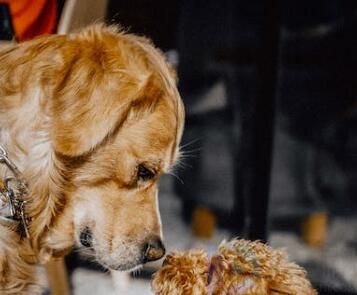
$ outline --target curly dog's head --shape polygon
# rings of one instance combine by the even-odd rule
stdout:
[[[268,246],[260,242],[253,242],[245,240],[233,240],[231,241],[222,243],[217,254],[209,260],[207,256],[203,251],[193,250],[186,252],[176,252],[169,254],[164,262],[163,267],[153,276],[152,287],[156,295],[166,295],[173,294],[177,295],[186,294],[229,295],[237,294],[242,295],[275,295],[279,294],[296,295],[317,295],[306,276],[305,270],[294,263],[288,261],[286,253],[280,250],[275,250]]]

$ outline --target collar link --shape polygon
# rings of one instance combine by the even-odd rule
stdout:
[[[20,233],[21,237],[25,237],[29,238],[29,233],[28,229],[29,221],[26,216],[25,209],[27,201],[24,200],[24,198],[28,193],[28,186],[22,175],[15,164],[9,159],[6,149],[0,144],[0,164],[4,165],[11,171],[12,175],[11,177],[7,177],[1,180],[0,181],[2,184],[0,187],[0,223],[11,226],[12,227],[16,227],[17,231]]]

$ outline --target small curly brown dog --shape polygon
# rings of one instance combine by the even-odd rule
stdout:
[[[209,259],[207,254],[200,250],[192,250],[188,252],[174,252],[168,255],[165,260],[161,269],[153,276],[152,286],[153,290],[156,295],[199,295],[203,294],[212,295],[306,295],[316,295],[317,293],[313,288],[306,276],[306,271],[301,267],[294,263],[289,261],[286,253],[281,250],[275,250],[268,246],[260,242],[255,242],[244,240],[233,240],[229,242],[225,242],[220,245],[218,254]]]
[[[21,238],[19,231],[1,219],[0,226],[0,295],[42,294],[38,284],[35,265],[45,262],[52,256],[62,256],[75,245],[92,259],[109,269],[125,271],[136,269],[146,262],[161,258],[165,251],[162,241],[161,222],[158,207],[158,182],[161,175],[169,171],[179,155],[179,144],[183,128],[184,111],[182,102],[176,86],[176,77],[160,51],[155,48],[149,40],[125,32],[115,27],[102,25],[94,25],[71,34],[45,36],[21,43],[0,46],[0,145],[7,150],[9,158],[19,170],[27,184],[28,192],[16,200],[27,204],[16,211],[25,213],[29,221],[27,226],[28,234],[26,238]],[[11,175],[6,165],[0,165],[0,181]],[[4,209],[8,208],[9,202],[4,202]],[[7,195],[7,188],[2,195]]]

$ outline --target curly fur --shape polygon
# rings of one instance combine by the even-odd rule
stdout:
[[[168,254],[160,271],[155,274],[152,282],[152,286],[157,294],[187,295],[196,294],[203,294],[206,289],[208,277],[208,268],[209,262],[207,254],[200,250],[193,250],[187,253],[185,252],[175,252]]]
[[[206,254],[201,251],[193,250],[186,252],[175,252],[169,255],[162,268],[153,276],[152,287],[156,295],[181,294],[234,295],[277,295],[281,294],[290,295],[317,295],[306,276],[306,271],[301,267],[294,263],[289,261],[286,253],[281,250],[275,250],[268,246],[260,242],[243,240],[233,240],[229,242],[223,242],[220,246],[217,254],[209,260]]]

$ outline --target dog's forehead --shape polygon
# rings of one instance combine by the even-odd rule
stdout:
[[[156,161],[161,163],[163,170],[168,170],[171,165],[173,165],[176,159],[178,151],[177,140],[177,133],[176,126],[177,116],[173,107],[166,103],[162,103],[151,113],[145,115],[144,117],[132,120],[126,124],[123,125],[115,136],[112,144],[113,152],[118,153],[125,151],[135,158],[145,161],[148,160]]]

